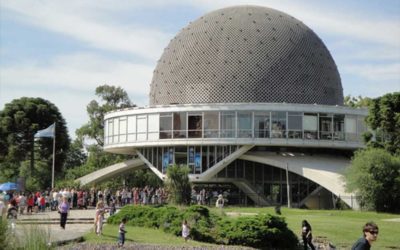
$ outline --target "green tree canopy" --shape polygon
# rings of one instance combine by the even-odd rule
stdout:
[[[166,185],[169,195],[170,195],[169,200],[173,203],[180,205],[189,205],[191,200],[191,185],[188,175],[190,171],[189,167],[185,166],[180,166],[175,165],[167,167],[167,176]]]
[[[134,104],[132,104],[126,91],[119,87],[111,86],[107,85],[103,85],[96,88],[95,92],[97,96],[101,98],[101,103],[93,99],[87,106],[87,111],[89,118],[89,122],[77,130],[76,133],[79,139],[83,141],[87,139],[94,140],[98,146],[102,147],[104,143],[104,127],[103,122],[105,113],[113,110],[137,106]]]
[[[346,95],[344,99],[344,105],[346,106],[355,108],[360,107],[368,107],[370,104],[372,100],[371,98],[367,97],[357,96],[359,97],[354,97],[350,95]]]
[[[346,183],[346,189],[349,191],[355,191],[361,206],[367,209],[371,209],[379,211],[390,212],[400,212],[400,156],[394,156],[385,150],[377,148],[370,148],[357,151],[352,159],[350,167],[346,169],[345,175]]]
[[[367,142],[369,142],[369,145],[373,147],[380,147],[384,148],[390,152],[400,154],[400,92],[396,92],[394,93],[390,93],[378,98],[372,100],[369,106],[369,113],[366,120],[368,125],[375,131],[376,135],[376,142],[371,141],[372,136],[366,136]]]
[[[55,164],[56,174],[62,174],[62,167],[66,157],[66,153],[69,149],[70,141],[65,121],[58,109],[54,104],[41,98],[33,98],[23,97],[6,104],[4,110],[0,110],[0,175],[1,181],[14,179],[20,176],[31,178],[32,183],[38,180],[38,185],[34,188],[45,188],[50,186],[51,180],[52,151],[53,143],[52,138],[43,138],[34,143],[34,135],[38,130],[47,128],[56,121],[56,160]],[[28,171],[22,169],[30,167],[29,162],[33,156],[32,152],[35,144],[35,168]],[[31,176],[26,176],[31,173],[34,174]]]
[[[132,103],[125,90],[120,87],[105,85],[97,87],[95,92],[98,97],[100,97],[100,101],[92,100],[87,106],[87,112],[89,117],[89,121],[76,131],[77,136],[76,145],[81,147],[82,150],[86,142],[90,146],[86,146],[86,150],[89,154],[84,164],[77,166],[78,162],[72,161],[76,154],[80,155],[76,148],[75,153],[71,152],[70,163],[76,166],[76,167],[69,169],[65,177],[68,180],[80,177],[107,166],[124,161],[132,157],[132,156],[114,154],[108,153],[103,151],[104,132],[104,116],[106,112],[129,107],[133,107],[137,106]],[[101,183],[100,186],[119,187],[123,184],[122,179],[125,178],[125,184],[131,186],[153,185],[158,187],[161,182],[153,173],[149,173],[149,171],[135,171],[134,173],[126,174],[122,176],[115,178],[111,181]]]

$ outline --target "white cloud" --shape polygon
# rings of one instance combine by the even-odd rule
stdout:
[[[39,88],[56,85],[61,88],[73,89],[77,91],[82,90],[93,90],[98,86],[105,83],[113,85],[119,85],[125,88],[125,90],[141,94],[147,94],[152,75],[153,65],[136,64],[119,60],[112,60],[93,54],[74,54],[72,55],[55,57],[48,65],[40,65],[36,62],[32,62],[18,63],[18,65],[7,65],[2,67],[1,74],[1,81],[6,85],[23,88],[27,86],[33,86]]]
[[[147,59],[154,60],[158,59],[168,40],[173,35],[164,32],[146,27],[141,24],[140,26],[133,24],[123,26],[112,22],[112,16],[109,17],[110,20],[104,20],[96,19],[91,13],[79,8],[91,6],[80,6],[79,2],[73,2],[74,4],[68,2],[42,1],[5,1],[2,6],[11,10],[18,14],[16,17],[19,21],[34,25],[49,30],[67,35],[73,38],[84,42],[88,45],[97,48],[134,54]]]
[[[66,120],[72,137],[77,128],[83,125],[88,119],[86,112],[86,106],[91,100],[96,99],[95,92],[95,88],[100,85],[105,84],[119,86],[126,90],[135,104],[142,106],[147,104],[147,98],[141,98],[148,95],[150,82],[152,77],[153,65],[148,65],[136,64],[124,61],[111,60],[92,54],[73,54],[75,55],[61,56],[56,58],[47,65],[40,65],[36,62],[26,62],[22,64],[3,66],[0,72],[0,107],[14,99],[25,96],[30,97],[37,97],[39,96],[52,102],[59,108]]]
[[[350,74],[358,75],[366,79],[378,82],[389,81],[394,81],[398,83],[398,90],[400,90],[400,63],[395,63],[391,64],[385,64],[381,65],[375,64],[353,65],[343,65],[342,70]]]

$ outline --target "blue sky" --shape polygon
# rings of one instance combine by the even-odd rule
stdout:
[[[127,91],[132,101],[141,107],[148,104],[149,86],[156,63],[171,38],[191,21],[212,10],[234,5],[252,4],[273,8],[287,13],[302,21],[319,35],[330,51],[339,69],[345,95],[376,97],[391,92],[400,91],[400,0],[329,0],[261,0],[255,1],[227,0],[199,0],[187,1],[179,0],[116,1],[94,0],[90,1],[70,0],[61,1],[45,0],[30,1],[16,0],[2,0],[0,4],[0,110],[11,100],[25,96],[32,97],[41,97],[52,102],[59,108],[67,123],[70,135],[74,138],[75,130],[87,122],[86,105],[95,98],[94,92],[96,87],[102,84],[121,86]]]

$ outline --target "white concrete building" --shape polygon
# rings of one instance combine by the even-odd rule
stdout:
[[[197,185],[230,189],[232,204],[254,204],[258,205],[287,204],[296,207],[331,208],[339,197],[352,208],[357,208],[354,195],[345,192],[342,174],[347,165],[354,150],[364,147],[360,136],[366,131],[364,120],[367,114],[367,109],[355,109],[343,106],[343,92],[339,72],[327,48],[314,32],[298,20],[284,13],[268,8],[253,6],[236,6],[215,11],[201,17],[183,29],[173,38],[161,57],[155,70],[151,85],[149,106],[112,111],[104,117],[105,137],[104,151],[139,157],[125,163],[118,164],[81,178],[83,184],[88,183],[138,168],[150,168],[160,179],[165,179],[166,169],[173,164],[190,166],[190,180]],[[278,197],[273,200],[272,189],[279,189]]]

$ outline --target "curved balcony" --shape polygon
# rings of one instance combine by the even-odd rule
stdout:
[[[109,152],[120,153],[132,153],[134,148],[161,146],[198,145],[240,145],[314,147],[319,147],[353,149],[363,147],[361,136],[366,130],[364,120],[368,112],[364,109],[356,109],[340,106],[335,106],[275,103],[271,104],[266,103],[248,104],[239,103],[235,104],[197,104],[160,106],[119,110],[105,114],[105,144],[104,149]]]

